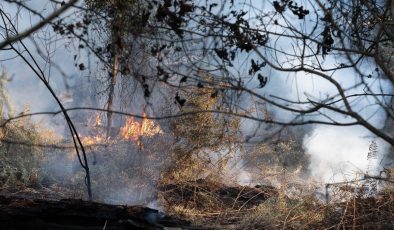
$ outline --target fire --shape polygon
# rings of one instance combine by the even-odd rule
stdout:
[[[94,135],[86,136],[80,136],[82,143],[82,144],[86,145],[86,146],[99,144],[105,142],[106,140],[105,136],[104,136],[100,130],[100,127],[102,127],[102,121],[101,117],[99,113],[96,113],[94,117],[91,117],[88,121],[88,125],[95,134]]]
[[[143,115],[142,122],[134,121],[136,120],[132,117],[131,117],[127,119],[125,124],[120,130],[120,136],[124,139],[129,139],[133,141],[137,141],[138,145],[141,145],[140,137],[152,137],[159,134],[162,134],[163,132],[158,124],[152,120],[147,119],[146,117],[146,113],[143,113]]]
[[[88,146],[97,144],[105,142],[105,138],[103,136],[97,135],[95,136],[91,136],[81,137],[82,144]]]

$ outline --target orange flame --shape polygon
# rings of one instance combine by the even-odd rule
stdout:
[[[103,136],[98,128],[102,126],[102,122],[101,117],[99,113],[96,113],[95,117],[91,117],[88,121],[88,126],[92,127],[95,134],[97,135],[91,136],[80,136],[80,138],[82,142],[82,144],[87,145],[93,145],[105,142],[106,140],[104,136]]]
[[[105,142],[105,138],[103,136],[97,135],[95,136],[91,136],[81,137],[82,144],[88,146],[97,144]]]
[[[146,113],[143,113],[142,123],[135,121],[133,117],[131,117],[127,119],[125,124],[120,130],[120,136],[124,139],[129,139],[133,141],[137,141],[138,145],[142,146],[141,145],[140,137],[152,137],[159,134],[162,134],[163,132],[158,124],[152,120],[147,119],[146,117]]]

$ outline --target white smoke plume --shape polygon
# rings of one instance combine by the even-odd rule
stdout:
[[[369,161],[367,156],[370,144],[375,138],[371,136],[369,131],[361,127],[348,127],[316,126],[310,134],[305,135],[304,142],[304,147],[307,153],[311,158],[309,169],[312,177],[317,180],[327,183],[345,181],[351,180],[366,173],[368,167]],[[378,150],[378,154],[377,159],[374,160],[376,164],[371,168],[369,173],[376,173],[379,169],[381,159],[383,158],[389,147],[387,143],[379,139],[377,140]]]

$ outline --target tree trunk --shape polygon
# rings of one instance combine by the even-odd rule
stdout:
[[[111,131],[112,121],[113,111],[112,113],[113,107],[113,102],[115,90],[115,87],[117,79],[119,64],[120,51],[119,42],[119,36],[117,35],[117,31],[114,31],[114,37],[112,43],[113,47],[114,45],[113,52],[113,64],[112,77],[109,92],[107,106],[107,111],[108,109],[107,116],[107,138],[111,136]]]

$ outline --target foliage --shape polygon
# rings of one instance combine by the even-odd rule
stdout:
[[[78,12],[71,17],[61,13],[51,18],[30,9],[23,1],[8,1],[39,17],[42,22],[24,33],[16,28],[18,17],[11,21],[1,6],[2,24],[0,31],[4,39],[0,46],[1,51],[11,51],[24,60],[57,99],[48,77],[22,41],[26,37],[37,39],[45,45],[58,44],[56,39],[63,38],[67,44],[76,45],[75,66],[85,72],[88,64],[79,61],[82,51],[93,53],[104,68],[105,79],[113,80],[99,86],[108,91],[107,114],[112,114],[112,97],[120,97],[132,104],[137,104],[144,99],[146,103],[141,107],[155,109],[155,101],[165,96],[170,111],[167,132],[170,145],[164,145],[165,141],[157,141],[151,151],[138,149],[133,144],[117,142],[111,148],[93,149],[88,158],[98,165],[92,168],[92,184],[98,200],[105,200],[114,190],[126,187],[122,194],[128,197],[133,189],[132,183],[154,189],[157,183],[171,187],[182,194],[184,187],[193,199],[179,204],[171,211],[197,214],[208,210],[223,211],[221,196],[235,189],[215,190],[216,183],[225,179],[225,169],[230,159],[241,153],[246,153],[243,159],[257,171],[254,175],[262,180],[269,174],[304,172],[308,161],[302,150],[300,140],[292,137],[275,142],[263,142],[261,137],[246,138],[245,142],[253,139],[259,143],[244,143],[239,132],[244,118],[257,122],[287,126],[318,124],[345,126],[361,125],[374,134],[394,146],[393,130],[383,129],[371,119],[375,114],[366,117],[364,100],[386,114],[389,121],[393,120],[392,94],[393,82],[393,16],[392,1],[387,0],[319,1],[300,2],[285,0],[268,2],[260,8],[241,1],[224,1],[220,4],[207,1],[198,2],[185,0],[147,1],[129,0],[88,0],[72,9]],[[351,201],[324,206],[311,195],[297,198],[290,197],[281,189],[278,196],[266,200],[245,215],[240,228],[284,228],[357,227],[373,222],[384,227],[393,206],[391,190],[381,197],[366,198],[352,192]],[[19,119],[1,128],[0,165],[0,182],[3,187],[20,183],[37,183],[38,160],[45,152],[34,146],[47,140],[29,120]],[[295,79],[319,79],[316,91],[300,92],[297,85],[297,96],[290,94],[277,85],[287,85],[290,74]],[[71,130],[77,153],[81,150],[86,161],[80,163],[86,172],[88,189],[91,189],[88,162],[77,132],[62,103],[57,100]],[[121,86],[142,95],[136,101],[116,91],[118,68],[123,81],[131,78],[134,84]],[[60,37],[43,39],[33,33],[49,24]],[[70,181],[83,184],[85,178],[81,171],[73,169]],[[209,181],[210,186],[200,185],[202,177]],[[8,139],[21,141],[26,144],[9,143]],[[116,156],[105,154],[113,152],[120,153]],[[139,90],[130,89],[138,83]],[[347,80],[350,72],[353,77],[352,81]],[[369,157],[374,156],[372,145]],[[334,90],[325,91],[326,85]],[[164,173],[156,168],[165,167]],[[278,136],[282,134],[284,129],[279,129]],[[107,126],[112,126],[109,117]],[[146,190],[140,188],[139,195]]]
[[[45,153],[42,148],[40,148],[36,145],[45,143],[49,144],[53,144],[56,136],[49,130],[41,129],[28,118],[19,119],[10,123],[6,126],[0,128],[1,135],[0,156],[1,160],[0,166],[1,170],[0,177],[0,187],[31,185],[36,186],[40,183],[40,179],[39,175],[41,166],[40,165],[40,160],[44,158]]]
[[[393,80],[391,64],[392,24],[392,16],[389,9],[390,1],[351,1],[326,2],[314,1],[306,3],[284,0],[268,2],[262,7],[252,7],[239,1],[217,3],[170,0],[162,2],[158,1],[86,1],[87,7],[82,13],[88,20],[87,27],[92,32],[104,30],[107,35],[106,39],[80,40],[88,50],[92,52],[105,64],[112,63],[112,67],[119,65],[122,76],[130,77],[140,83],[140,91],[147,100],[158,90],[162,89],[162,84],[156,85],[158,81],[175,88],[187,88],[191,85],[225,91],[226,97],[222,98],[230,106],[221,112],[230,112],[235,116],[246,117],[262,122],[290,125],[325,124],[346,126],[361,125],[393,145],[394,141],[389,132],[380,129],[363,115],[360,103],[351,103],[353,99],[366,100],[374,96],[380,109],[390,113],[391,107],[385,101],[393,95],[381,88],[377,89],[369,78],[373,78],[382,83],[387,80],[392,84]],[[273,90],[277,81],[272,76],[284,77],[291,73],[296,81],[304,75],[311,75],[333,88],[332,92],[320,92],[320,85],[316,95],[310,92],[299,92],[296,100]],[[287,120],[280,117],[266,117],[242,111],[245,97],[260,103],[267,103],[278,111],[292,114],[294,120]],[[356,84],[348,85],[333,73],[347,70],[353,71]],[[135,71],[130,55],[142,60],[145,65],[143,71]],[[115,82],[111,82],[109,88],[110,94],[107,108],[112,108],[112,98]],[[185,103],[179,94],[165,96],[174,98],[179,104]],[[201,72],[213,76],[214,80],[206,82],[205,76]],[[113,70],[109,77],[115,79],[117,71]],[[366,70],[364,63],[374,66]],[[64,25],[65,31],[70,26]],[[344,120],[337,117],[346,116]]]
[[[301,175],[307,172],[307,169],[309,165],[309,161],[308,157],[304,152],[302,148],[302,144],[301,140],[298,140],[291,137],[286,138],[282,136],[282,139],[276,141],[272,140],[261,143],[254,143],[244,146],[246,154],[243,154],[243,158],[248,162],[246,164],[251,168],[253,168],[257,177],[260,175],[264,177],[264,175],[270,175],[278,173],[284,169],[292,173],[297,173]]]
[[[201,111],[213,109],[220,106],[221,99],[219,95],[212,96],[216,90],[205,87],[203,88],[195,88],[177,95],[186,102],[181,107],[179,113],[186,113],[190,114],[173,120],[170,124],[170,130],[176,141],[171,150],[171,157],[174,162],[173,166],[166,170],[173,176],[169,176],[176,180],[180,179],[184,181],[192,181],[205,176],[213,172],[211,168],[216,168],[219,174],[228,159],[232,157],[239,145],[235,144],[239,141],[239,119],[219,114],[209,113],[201,113]],[[225,152],[216,159],[214,155],[219,152]]]

